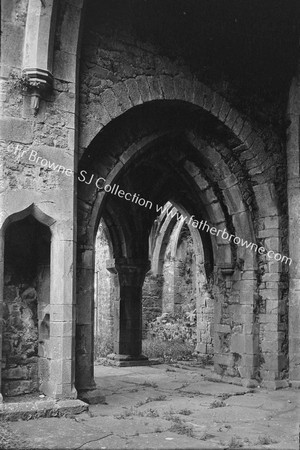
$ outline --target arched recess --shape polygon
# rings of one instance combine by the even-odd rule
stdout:
[[[112,229],[116,234],[114,254],[116,260],[131,261],[131,273],[133,273],[133,259],[141,264],[145,270],[148,253],[148,237],[157,212],[123,201],[103,190],[103,183],[117,186],[125,192],[138,192],[143,197],[161,205],[170,199],[179,204],[183,204],[185,209],[197,219],[217,228],[224,228],[234,235],[247,238],[255,242],[254,222],[261,212],[255,201],[258,190],[248,182],[248,201],[246,202],[244,190],[247,180],[242,185],[224,155],[231,154],[233,161],[241,159],[244,152],[249,151],[238,135],[202,110],[188,103],[165,100],[146,104],[132,109],[119,118],[112,121],[94,140],[80,161],[78,190],[79,196],[78,209],[79,213],[78,258],[82,273],[93,272],[93,265],[85,265],[87,254],[93,255],[93,235],[101,216],[110,215],[112,219]],[[255,377],[258,369],[258,331],[255,323],[256,263],[255,255],[242,247],[225,243],[221,235],[210,236],[207,229],[200,230],[205,254],[213,249],[215,270],[214,275],[216,283],[219,287],[220,299],[217,303],[217,320],[215,331],[217,337],[215,367],[221,373],[225,372],[248,379]],[[80,368],[77,372],[78,387],[86,385],[83,374],[90,373],[89,380],[94,380],[89,369],[90,352],[87,347]],[[207,133],[201,134],[204,127],[209,130],[215,142],[208,141]],[[82,323],[79,315],[78,327],[87,331],[90,325]],[[90,288],[86,284],[85,301]],[[149,178],[145,179],[146,167]],[[78,304],[83,304],[79,295]],[[156,164],[159,159],[161,168]],[[168,187],[172,183],[173,191]]]
[[[8,396],[26,394],[37,390],[46,394],[52,395],[50,376],[52,374],[50,361],[53,357],[51,348],[54,344],[51,334],[51,320],[52,316],[51,311],[51,244],[55,220],[42,212],[37,206],[33,204],[24,210],[9,216],[5,221],[0,232],[0,250],[1,254],[0,281],[1,303],[1,326],[5,326],[4,336],[1,329],[1,346],[2,361],[4,365],[1,369],[1,392]],[[16,370],[23,380],[17,387],[13,381]],[[12,330],[20,336],[16,347],[16,340],[12,339]]]
[[[31,217],[37,222],[48,228],[51,234],[50,267],[50,287],[47,288],[50,300],[49,303],[49,311],[44,314],[49,314],[42,323],[44,318],[41,318],[41,327],[44,328],[44,338],[47,331],[50,327],[50,334],[47,357],[48,362],[47,367],[49,374],[45,379],[40,388],[46,395],[56,398],[64,398],[62,397],[76,398],[77,394],[74,386],[75,378],[75,359],[74,312],[72,300],[68,294],[71,286],[65,276],[67,266],[70,272],[73,263],[66,258],[66,251],[69,252],[69,247],[73,248],[71,242],[65,247],[60,223],[47,215],[34,204],[24,210],[13,214],[6,219],[1,229],[1,270],[0,274],[1,280],[1,297],[3,303],[4,263],[4,239],[7,228],[10,224],[14,224]]]

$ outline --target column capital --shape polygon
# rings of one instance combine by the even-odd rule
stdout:
[[[122,285],[139,285],[143,283],[145,274],[150,270],[151,266],[151,262],[148,260],[136,258],[120,258],[116,259],[111,259],[106,261],[106,267],[109,272],[119,275],[120,283]]]

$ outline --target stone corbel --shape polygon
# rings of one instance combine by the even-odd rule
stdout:
[[[221,273],[225,276],[232,276],[234,272],[235,269],[233,264],[231,263],[223,263],[220,268],[221,269]]]
[[[31,95],[31,104],[34,115],[38,113],[40,105],[40,99],[44,91],[52,87],[53,81],[52,69],[54,40],[56,16],[57,4],[57,0],[29,0],[24,44],[23,67],[23,73],[28,80],[29,88]]]

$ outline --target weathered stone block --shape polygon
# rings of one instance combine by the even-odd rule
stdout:
[[[269,300],[278,300],[279,296],[279,292],[277,282],[275,285],[275,289],[267,289],[261,290],[262,299],[263,298]]]
[[[101,96],[101,102],[104,106],[108,112],[111,118],[115,118],[116,117],[122,113],[122,111],[119,105],[119,102],[114,93],[111,89],[108,89],[104,91],[104,92]]]
[[[129,79],[125,81],[125,84],[128,90],[129,96],[133,105],[134,106],[138,105],[143,103],[143,102],[140,91],[139,90],[137,82],[133,79]]]
[[[78,399],[71,400],[69,399],[67,400],[59,400],[56,405],[57,410],[58,410],[60,415],[66,416],[76,414],[80,414],[83,412],[88,410],[88,404]]]
[[[253,186],[253,189],[256,196],[260,200],[258,204],[259,212],[261,217],[277,216],[278,212],[276,201],[277,196],[276,195],[274,186],[271,184],[263,184],[261,185]]]
[[[127,89],[124,88],[124,84],[123,83],[113,84],[112,89],[113,91],[115,96],[118,100],[121,111],[124,112],[131,108],[133,106],[132,105]]]
[[[201,107],[203,107],[205,100],[206,92],[206,88],[204,84],[202,83],[197,82],[194,86],[194,103]]]
[[[231,329],[229,325],[221,324],[215,324],[214,327],[215,331],[219,333],[230,333],[231,331]]]
[[[209,205],[213,203],[217,203],[218,200],[212,188],[208,188],[203,195],[203,201],[204,205]]]
[[[24,366],[20,366],[13,368],[9,368],[5,370],[2,371],[2,378],[5,379],[13,380],[14,379],[28,379],[29,375],[29,372],[27,367],[26,365]]]
[[[221,122],[224,122],[225,120],[227,115],[231,109],[231,108],[228,102],[224,100],[221,108],[219,114],[219,118]]]
[[[239,134],[239,138],[243,141],[245,141],[249,135],[250,135],[252,131],[252,127],[248,121],[244,121],[243,127]]]
[[[220,188],[223,189],[227,189],[237,184],[239,182],[234,174],[231,174],[231,175],[223,179],[218,182]]]
[[[233,366],[234,364],[234,356],[231,354],[215,354],[215,363],[219,365],[229,366]]]
[[[227,206],[230,214],[234,214],[242,212],[246,210],[246,206],[244,204],[240,189],[237,185],[233,185],[229,189],[225,189],[223,190],[223,194],[227,203]]]
[[[171,99],[176,98],[174,84],[173,78],[169,76],[163,75],[161,75],[160,78],[161,87],[163,92],[164,98],[169,99]]]
[[[72,54],[62,51],[56,50],[54,60],[54,64],[53,75],[57,78],[69,82],[75,83],[76,79],[76,55]]]
[[[212,103],[211,112],[214,116],[218,116],[219,113],[223,103],[224,98],[218,94],[219,93],[214,92],[213,100]]]
[[[211,218],[212,223],[216,224],[224,222],[225,220],[224,214],[219,204],[220,203],[211,203],[211,204],[207,206],[207,211]]]
[[[191,176],[194,177],[198,176],[200,171],[199,167],[194,164],[194,163],[190,161],[186,161],[184,164],[184,167]]]
[[[201,173],[198,173],[198,174],[194,176],[194,179],[197,184],[201,190],[204,190],[208,188],[208,183],[204,177]]]
[[[71,384],[72,382],[72,373],[73,365],[72,360],[59,359],[57,360],[51,360],[50,363],[50,374],[51,382],[56,384],[57,385]]]
[[[15,380],[13,381],[5,381],[3,384],[3,389],[2,391],[5,396],[16,396],[25,394],[29,394],[37,389],[37,385],[34,384],[32,380]]]
[[[231,129],[233,126],[236,120],[239,116],[239,114],[236,110],[232,108],[228,114],[224,123],[225,123],[226,127],[227,126]]]
[[[244,119],[240,116],[239,115],[233,125],[232,129],[234,133],[238,136],[242,129],[244,124]]]
[[[157,99],[161,100],[162,96],[163,96],[161,87],[160,83],[156,77],[154,77],[150,76],[152,77],[147,77],[147,79],[149,86],[151,96],[151,100],[155,100]]]
[[[50,355],[52,359],[56,360],[61,358],[66,359],[72,359],[73,355],[73,337],[61,336],[63,337],[51,337]]]
[[[32,123],[23,119],[13,118],[9,118],[5,117],[0,119],[0,140],[4,140],[8,141],[19,142],[25,144],[30,144],[33,140]]]
[[[178,76],[174,78],[174,88],[176,99],[181,100],[186,100],[186,96],[185,87],[186,87],[185,83],[185,79],[184,79],[179,76]]]

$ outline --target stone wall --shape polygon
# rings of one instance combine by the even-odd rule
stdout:
[[[111,258],[110,246],[109,245],[108,238],[105,232],[103,223],[101,221],[96,238],[95,249],[95,314],[94,322],[95,344],[95,358],[100,348],[105,348],[106,343],[112,343],[113,339],[114,316],[112,290],[113,289],[112,276],[106,268],[106,261]]]
[[[67,166],[75,174],[81,154],[94,161],[93,169],[105,177],[118,178],[126,165],[129,189],[140,186],[134,184],[139,174],[138,165],[130,172],[141,153],[149,154],[156,139],[167,136],[158,160],[153,152],[151,162],[144,157],[143,168],[153,167],[149,180],[140,172],[143,187],[156,184],[157,191],[147,190],[159,199],[176,178],[170,198],[178,196],[190,213],[205,213],[210,223],[285,255],[289,250],[297,262],[299,171],[299,82],[295,82],[290,98],[288,138],[286,134],[286,94],[298,57],[298,31],[283,17],[253,13],[249,19],[272,39],[266,39],[258,32],[246,44],[251,51],[243,51],[244,23],[249,23],[244,8],[240,8],[241,19],[234,24],[234,34],[222,14],[213,21],[214,31],[201,13],[202,26],[191,29],[186,25],[198,17],[180,8],[176,12],[181,19],[173,24],[167,7],[158,21],[148,19],[158,12],[145,2],[103,2],[78,0],[57,2],[57,13],[49,23],[49,36],[42,26],[53,2],[14,0],[1,3],[0,158],[0,216],[2,239],[7,225],[15,215],[31,209],[38,219],[52,227],[51,306],[45,292],[49,290],[49,261],[43,261],[21,280],[14,278],[13,272],[22,273],[19,267],[10,270],[6,254],[5,320],[9,325],[14,309],[17,323],[24,322],[30,336],[28,345],[38,362],[39,381],[43,378],[41,368],[50,359],[47,341],[51,325],[51,382],[46,390],[51,396],[75,396],[75,317],[77,317],[77,378],[79,387],[93,386],[91,368],[94,291],[88,273],[93,273],[94,225],[107,204],[100,202],[97,190],[81,190],[77,207],[76,177],[68,177],[27,159],[32,150],[45,159]],[[294,262],[290,268],[274,261],[211,237],[212,245],[209,249],[215,264],[212,290],[215,304],[216,369],[249,379],[255,377],[272,385],[282,386],[291,363],[293,381],[299,383],[298,319],[299,291],[298,265]],[[31,106],[37,101],[21,76],[27,50],[32,57],[36,51],[36,69],[48,69],[53,75],[53,86],[42,94],[39,109]],[[134,220],[125,224],[126,209],[117,227],[111,223],[119,241],[119,248],[130,254],[140,236],[147,240],[142,221],[133,232]],[[228,30],[226,47],[216,32],[221,24]],[[12,344],[13,330],[5,331],[4,354]],[[161,167],[170,168],[169,179],[155,178]],[[36,332],[43,338],[37,351],[33,343]],[[37,36],[31,36],[30,22],[37,23]],[[17,376],[4,367],[5,380]],[[287,215],[287,178],[289,178],[289,219]],[[91,144],[97,135],[100,144],[95,151]],[[80,27],[83,4],[85,12],[84,28]],[[168,166],[162,163],[169,144]],[[188,188],[179,182],[179,175],[190,183]],[[29,288],[34,301],[22,296]],[[35,45],[27,46],[29,37],[36,37]],[[290,356],[288,360],[288,331],[291,335]],[[50,61],[49,67],[40,67],[40,61]],[[270,48],[276,49],[278,58],[272,58]],[[219,52],[209,51],[218,41]],[[292,8],[286,8],[287,16],[293,17]],[[257,38],[264,52],[257,52]],[[32,370],[31,380],[35,379],[36,369]],[[22,342],[18,349],[25,355]],[[284,142],[288,142],[287,157]],[[288,220],[290,228],[288,247]],[[38,10],[29,9],[34,4]],[[74,291],[77,283],[77,299]]]
[[[37,294],[35,288],[30,286],[22,290],[21,286],[11,285],[11,281],[8,278],[4,292],[5,298],[3,319],[4,319],[2,364],[3,395],[11,396],[34,392],[39,390],[38,367],[38,332],[37,309]]]
[[[74,387],[75,375],[75,310],[74,277],[76,269],[75,246],[75,221],[74,178],[45,167],[33,160],[29,161],[29,156],[32,151],[39,157],[74,171],[76,150],[75,137],[76,108],[75,89],[77,52],[82,2],[76,0],[71,3],[64,0],[57,2],[47,1],[13,0],[1,2],[0,121],[0,220],[1,239],[4,239],[4,229],[16,214],[22,219],[30,210],[36,219],[52,228],[52,247],[53,263],[51,269],[51,301],[44,313],[37,311],[39,325],[44,329],[43,336],[47,335],[47,329],[52,322],[50,349],[46,342],[40,344],[39,370],[42,366],[41,359],[49,366],[50,379],[46,381],[41,375],[42,389],[45,394],[59,398],[65,396],[73,397],[77,394]],[[23,71],[31,67],[38,81],[31,84]],[[46,77],[48,85],[44,90]],[[0,274],[0,285],[3,278]],[[4,259],[2,254],[0,260]]]
[[[142,314],[143,322],[143,330],[147,329],[146,328],[146,324],[154,320],[162,314],[162,292],[164,280],[162,275],[154,275],[150,272],[146,274],[145,280],[143,285],[142,294],[143,310]]]
[[[196,308],[196,275],[195,256],[192,237],[188,234],[186,235],[181,235],[177,250],[175,267],[174,288],[174,299],[175,313],[180,313],[187,310],[190,311]]]

